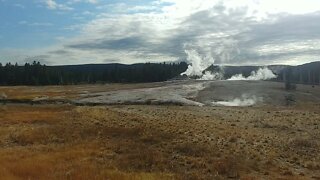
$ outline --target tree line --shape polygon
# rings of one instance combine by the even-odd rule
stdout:
[[[183,62],[179,63],[148,63],[128,65],[120,64],[98,64],[80,65],[58,66],[47,66],[35,61],[32,63],[26,63],[23,67],[16,64],[7,63],[3,66],[0,62],[0,85],[63,85],[97,83],[128,83],[151,82],[159,82],[168,80],[178,76],[187,69],[187,64]]]

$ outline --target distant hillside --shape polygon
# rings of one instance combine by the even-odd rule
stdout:
[[[297,66],[288,66],[285,68],[280,72],[277,80],[279,80],[284,81],[287,73],[290,71],[291,71],[292,75],[291,80],[296,83],[309,84],[320,84],[320,61],[316,62],[314,62],[301,65]]]

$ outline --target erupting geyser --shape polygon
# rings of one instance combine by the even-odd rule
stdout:
[[[186,75],[189,77],[197,77],[202,80],[213,80],[222,79],[223,77],[223,75],[219,73],[213,73],[209,71],[205,71],[209,66],[213,65],[215,61],[214,60],[212,56],[208,53],[207,55],[203,56],[200,55],[197,51],[192,49],[193,50],[185,50],[185,52],[187,55],[187,61],[191,64],[187,67],[189,68],[183,73],[180,75]]]
[[[185,50],[185,51],[187,55],[187,60],[190,64],[185,72],[180,75],[186,75],[189,77],[196,77],[201,80],[222,80],[225,78],[224,77],[223,73],[219,72],[212,73],[211,71],[205,71],[207,68],[214,64],[215,61],[213,57],[208,53],[204,56],[200,55],[197,51],[192,49],[193,50]],[[261,68],[256,71],[252,71],[250,76],[246,77],[245,77],[241,74],[237,74],[226,80],[266,80],[273,79],[277,77],[269,68],[265,67],[264,67],[262,68]]]

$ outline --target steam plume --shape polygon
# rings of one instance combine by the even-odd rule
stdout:
[[[212,102],[212,105],[217,106],[250,106],[254,105],[258,102],[262,101],[263,100],[262,98],[258,98],[255,96],[250,96],[245,94],[240,97],[242,98],[236,98],[229,101],[220,101]]]
[[[191,64],[187,67],[189,68],[183,73],[180,75],[186,75],[189,77],[199,77],[200,80],[219,80],[223,79],[223,74],[221,73],[213,73],[209,71],[205,71],[209,66],[213,65],[215,61],[213,57],[212,57],[210,53],[208,53],[204,56],[200,55],[196,50],[190,49],[192,50],[185,50],[185,52],[187,55],[187,61]]]
[[[223,78],[223,74],[219,73],[213,73],[209,71],[206,71],[202,76],[200,79],[201,80],[222,80]]]
[[[207,54],[206,56],[201,56],[197,51],[192,49],[193,50],[185,50],[185,52],[187,55],[187,61],[191,64],[187,67],[189,68],[183,73],[180,75],[186,75],[190,77],[195,76],[203,77],[203,71],[213,64],[214,64],[214,60],[211,55]]]
[[[277,77],[271,70],[266,67],[262,68],[261,68],[257,71],[253,71],[249,77],[245,77],[241,74],[239,74],[235,75],[228,79],[229,80],[267,80],[272,79]]]

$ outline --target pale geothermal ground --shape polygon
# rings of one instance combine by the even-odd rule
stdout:
[[[282,83],[262,81],[179,81],[173,82],[142,84],[120,84],[34,87],[0,87],[0,179],[199,179],[320,179],[320,86],[298,85],[296,91],[286,92]],[[227,107],[222,105],[233,106],[239,107]]]

